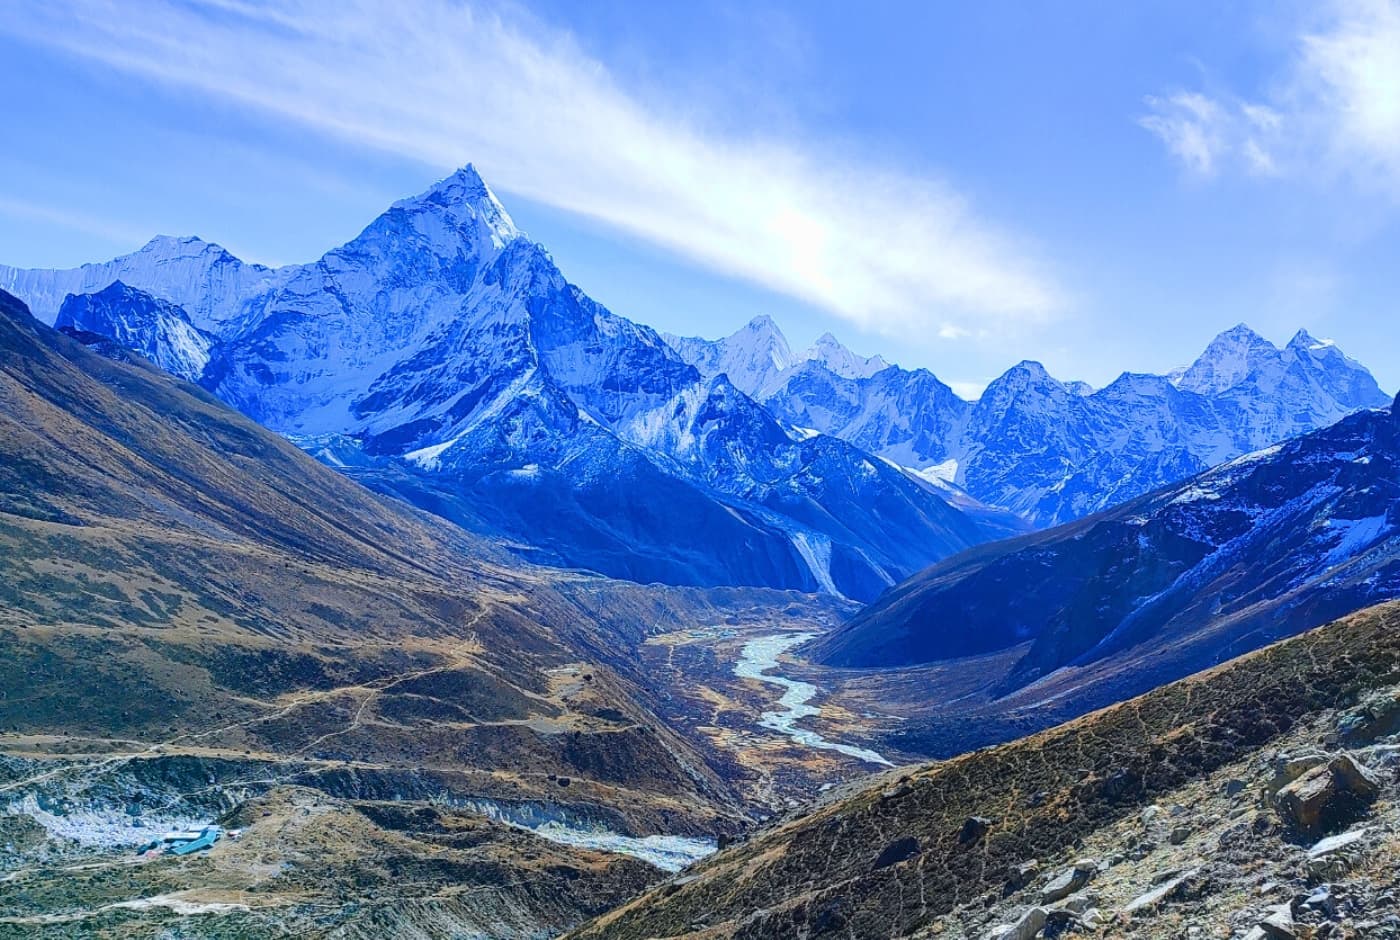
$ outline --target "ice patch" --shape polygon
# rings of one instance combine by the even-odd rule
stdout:
[[[798,531],[791,533],[792,543],[804,561],[823,592],[837,596],[842,596],[835,584],[830,572],[831,558],[831,540],[824,536]]]
[[[44,808],[33,793],[19,801],[9,804],[0,815],[27,815],[43,828],[52,840],[74,842],[85,848],[117,848],[138,846],[162,835],[169,830],[198,830],[209,824],[207,820],[181,816],[148,814],[137,817],[113,807],[97,809],[75,809],[59,814]]]
[[[536,804],[509,805],[490,800],[464,800],[451,803],[506,825],[528,831],[546,840],[573,847],[614,853],[637,858],[667,872],[675,872],[715,852],[718,844],[713,840],[669,835],[628,836],[567,811]]]

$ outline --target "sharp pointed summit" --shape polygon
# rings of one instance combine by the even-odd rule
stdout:
[[[1182,373],[1176,384],[1180,388],[1204,394],[1213,394],[1223,392],[1245,380],[1249,374],[1266,362],[1277,358],[1280,350],[1245,324],[1241,323],[1215,337],[1196,361]]]
[[[390,213],[398,209],[414,215],[429,212],[440,217],[460,232],[468,235],[479,226],[485,230],[494,248],[498,250],[507,244],[524,236],[505,208],[472,164],[468,164],[449,176],[438,182],[421,194],[398,201],[391,206]]]
[[[880,356],[863,357],[855,353],[843,344],[831,332],[824,332],[802,356],[806,360],[820,363],[836,375],[849,379],[861,379],[870,377],[888,367],[889,363]]]

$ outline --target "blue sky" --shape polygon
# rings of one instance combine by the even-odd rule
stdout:
[[[10,136],[0,155],[0,264],[64,267],[133,250],[154,233],[202,235],[253,261],[306,262],[353,235],[386,205],[473,161],[524,229],[549,247],[567,276],[618,312],[669,331],[719,336],[766,312],[800,345],[829,329],[858,351],[933,370],[960,390],[972,390],[1023,357],[1042,360],[1055,375],[1103,384],[1123,370],[1162,371],[1192,358],[1215,333],[1243,320],[1280,344],[1300,327],[1335,340],[1393,390],[1400,384],[1400,2],[926,3],[541,1],[522,5],[444,0],[320,2],[17,0],[0,23],[0,78]]]

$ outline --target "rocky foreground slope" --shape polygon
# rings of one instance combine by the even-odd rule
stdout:
[[[1400,604],[1367,610],[1052,730],[920,769],[891,773],[873,786],[841,796],[722,852],[568,936],[582,938],[953,938],[1016,940],[1067,935],[1156,938],[1335,938],[1400,936],[1400,786]]]

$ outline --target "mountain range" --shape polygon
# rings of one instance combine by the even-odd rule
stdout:
[[[1039,528],[1079,518],[1263,447],[1331,424],[1358,409],[1384,407],[1389,401],[1367,370],[1330,342],[1318,340],[1302,329],[1281,350],[1242,324],[1217,336],[1192,366],[1164,375],[1125,373],[1102,389],[1054,379],[1039,362],[1023,361],[990,383],[977,402],[965,401],[928,370],[908,370],[851,353],[827,334],[811,349],[795,355],[773,320],[761,316],[730,337],[714,341],[691,338],[670,339],[681,355],[707,375],[722,372],[786,423],[842,438],[893,463],[953,483],[982,503],[1010,510]]]
[[[122,340],[360,479],[483,532],[503,536],[529,559],[648,582],[773,586],[870,599],[907,574],[976,543],[1024,529],[1021,521],[868,455],[837,437],[790,429],[721,375],[703,376],[651,329],[612,314],[565,280],[545,250],[520,232],[479,176],[468,166],[418,197],[396,203],[353,240],[311,264],[271,269],[244,264],[219,247],[194,239],[157,238],[133,255],[68,271],[0,270],[0,282],[30,303],[40,319]]]
[[[310,264],[270,268],[247,263],[201,239],[158,237],[133,254],[67,271],[0,269],[0,284],[28,302],[43,322],[108,337],[193,382],[357,479],[503,542],[527,560],[640,581],[687,585],[749,585],[826,592],[866,602],[926,566],[979,544],[1086,515],[1388,399],[1363,367],[1302,331],[1281,350],[1241,326],[1218,337],[1192,367],[1167,376],[1126,374],[1102,390],[1055,380],[1037,363],[1023,362],[992,383],[976,403],[962,400],[932,374],[853,354],[829,334],[797,354],[767,317],[718,342],[665,335],[608,311],[566,280],[544,248],[523,235],[479,175],[468,166],[418,196],[395,203],[354,239]]]
[[[804,650],[813,659],[835,668],[922,669],[928,674],[923,689],[940,706],[900,727],[897,737],[913,750],[933,754],[953,753],[1007,737],[1011,728],[1042,727],[1124,699],[1369,605],[1400,598],[1400,403],[1389,408],[1358,412],[1333,425],[1243,457],[1077,522],[970,550],[912,577]],[[945,695],[941,677],[950,670],[978,680],[955,695]],[[971,731],[983,719],[989,727]]]

